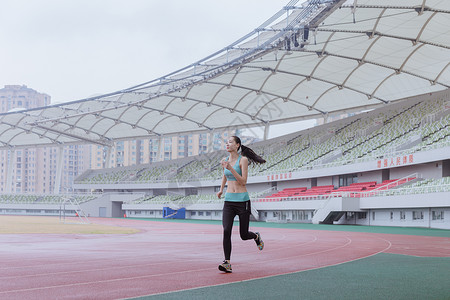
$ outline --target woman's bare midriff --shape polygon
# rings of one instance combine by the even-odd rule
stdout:
[[[240,184],[236,181],[227,181],[227,192],[232,193],[240,193],[247,192],[246,186],[244,186]]]

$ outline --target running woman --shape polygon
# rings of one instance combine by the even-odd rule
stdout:
[[[256,232],[254,233],[249,231],[249,225],[251,210],[251,202],[246,187],[248,172],[248,167],[249,163],[256,163],[261,164],[266,162],[263,158],[258,155],[251,149],[241,144],[240,137],[233,136],[228,139],[226,148],[230,155],[220,162],[224,170],[220,190],[217,194],[218,198],[221,198],[226,183],[228,182],[225,197],[222,220],[223,228],[223,245],[225,260],[218,266],[219,270],[227,273],[231,273],[232,269],[230,260],[232,247],[231,240],[233,221],[236,215],[239,215],[240,236],[242,240],[254,240],[259,250],[263,250],[264,246],[260,233]],[[240,154],[237,152],[241,150]]]

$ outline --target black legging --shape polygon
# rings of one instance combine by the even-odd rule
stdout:
[[[251,211],[251,205],[250,201],[241,202],[237,202],[225,201],[224,203],[222,221],[224,231],[223,238],[223,246],[225,258],[226,260],[230,260],[232,246],[231,242],[231,238],[233,223],[235,216],[238,215],[239,217],[240,232],[240,236],[242,240],[256,239],[256,234],[249,231],[249,223]]]

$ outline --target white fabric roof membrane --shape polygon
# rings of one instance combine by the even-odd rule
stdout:
[[[204,59],[164,77],[120,91],[97,97],[41,108],[0,114],[0,148],[89,143],[112,145],[114,141],[141,138],[234,128],[261,126],[372,108],[407,97],[450,88],[450,0],[412,0],[408,1],[388,0],[311,0],[299,6],[292,0],[271,18],[241,39]]]

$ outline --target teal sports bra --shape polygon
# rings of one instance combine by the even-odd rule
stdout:
[[[230,170],[226,169],[224,169],[224,174],[226,177],[228,181],[237,181],[236,179]],[[239,164],[241,157],[241,155],[240,154],[234,166],[233,167],[238,174],[242,176],[242,172],[240,167]],[[227,156],[226,160],[228,161],[229,158]]]

